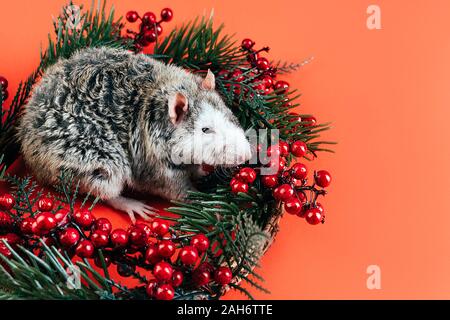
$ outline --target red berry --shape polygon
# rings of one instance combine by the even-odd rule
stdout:
[[[12,228],[14,223],[14,221],[12,217],[8,213],[0,211],[0,230],[8,230]]]
[[[145,261],[150,264],[154,264],[160,261],[163,258],[159,255],[158,248],[154,245],[150,245],[147,249],[145,255]]]
[[[65,248],[69,248],[76,245],[78,242],[80,238],[80,234],[77,229],[70,227],[68,227],[68,228],[62,231],[59,235],[59,241],[61,245]]]
[[[171,283],[173,287],[179,287],[182,283],[184,279],[184,276],[182,272],[178,270],[176,270],[173,272],[172,279]]]
[[[320,223],[322,220],[323,216],[321,210],[317,208],[311,208],[307,210],[306,211],[304,215],[307,222],[312,225],[316,225]]]
[[[215,273],[214,278],[217,283],[221,285],[226,285],[230,283],[232,279],[232,273],[229,267],[222,266],[217,269]]]
[[[209,271],[204,268],[197,268],[197,269],[193,271],[192,278],[194,283],[198,286],[202,286],[207,285],[210,281],[211,276]]]
[[[63,224],[65,224],[67,221],[68,216],[69,212],[69,211],[68,211],[64,209],[57,211],[54,216],[56,220],[58,225]]]
[[[261,70],[264,71],[268,70],[270,67],[270,63],[266,58],[262,57],[261,57],[257,59],[256,63],[256,67]]]
[[[174,297],[174,291],[173,287],[169,284],[161,284],[163,285],[159,285],[156,289],[154,296],[157,300],[172,300]]]
[[[286,161],[284,158],[278,157],[271,157],[268,164],[266,165],[268,168],[272,168],[275,172],[279,172],[285,168],[286,166]]]
[[[5,193],[0,196],[0,210],[6,210],[4,211],[10,210],[14,207],[15,203],[15,199],[14,198],[11,194],[7,193]]]
[[[311,116],[312,117],[305,117],[301,120],[304,122],[308,122],[305,124],[304,123],[304,127],[308,127],[315,126],[317,122],[316,118]]]
[[[275,91],[280,94],[286,94],[289,88],[289,83],[285,81],[282,80],[275,82],[274,86],[273,86]]]
[[[252,40],[247,38],[242,40],[241,47],[246,50],[250,50],[255,44],[256,43]]]
[[[150,226],[151,232],[159,236],[164,236],[169,230],[169,225],[165,221],[158,219],[154,219],[156,220],[153,220]]]
[[[2,100],[5,101],[7,100],[9,96],[9,92],[6,90],[2,90]]]
[[[307,166],[301,163],[295,163],[291,168],[291,172],[292,176],[296,179],[305,179],[307,175]]]
[[[20,222],[19,227],[20,231],[24,234],[29,235],[33,233],[33,226],[36,223],[34,218],[30,217],[24,219]]]
[[[254,169],[246,167],[247,168],[242,168],[239,172],[239,179],[244,182],[247,183],[251,184],[252,183],[255,181],[257,175]]]
[[[82,228],[87,229],[91,227],[95,220],[94,216],[92,215],[91,211],[85,209],[81,209],[77,211],[76,211],[73,216],[72,218],[74,222]]]
[[[162,261],[156,264],[153,269],[153,274],[156,279],[160,282],[167,281],[171,279],[172,278],[173,270],[172,266],[169,263]]]
[[[273,195],[275,199],[281,201],[285,201],[292,197],[294,193],[294,191],[292,187],[288,184],[283,184],[278,187],[273,191]]]
[[[82,258],[91,258],[94,254],[94,247],[90,240],[82,240],[76,247],[75,251],[76,255],[77,255]]]
[[[108,245],[109,241],[108,233],[98,230],[96,230],[91,234],[90,239],[94,246],[94,247],[99,248],[100,248],[104,247]]]
[[[156,26],[156,32],[158,36],[162,34],[163,30],[162,26],[160,26],[162,25],[158,23]]]
[[[135,11],[128,11],[126,14],[126,20],[131,23],[133,23],[137,21],[139,17],[138,13]]]
[[[264,76],[262,79],[262,83],[264,84],[265,88],[269,88],[270,89],[273,85],[273,78],[269,76]]]
[[[143,23],[148,25],[152,25],[156,23],[157,21],[156,15],[152,12],[145,12],[142,18]]]
[[[329,186],[331,182],[331,176],[328,171],[324,170],[321,170],[316,172],[314,177],[316,184],[320,187],[325,188]]]
[[[148,283],[146,287],[146,292],[149,297],[154,297],[158,285],[156,280],[155,279],[151,279]]]
[[[190,244],[195,248],[196,248],[198,252],[206,252],[209,247],[210,243],[208,238],[203,234],[197,234],[191,238]]]
[[[105,233],[110,234],[112,229],[112,225],[110,221],[106,218],[100,218],[95,221],[94,226],[93,225],[94,230],[105,232]]]
[[[179,254],[179,258],[183,265],[191,265],[195,264],[198,258],[198,254],[197,249],[191,246],[186,246],[182,248]]]
[[[230,79],[236,82],[241,82],[246,78],[243,75],[241,70],[239,69],[235,69],[230,75]]]
[[[285,210],[290,214],[296,215],[300,214],[300,213],[302,209],[302,205],[301,201],[294,196],[285,201],[284,206]]]
[[[277,145],[273,145],[269,147],[268,146],[267,152],[267,156],[272,157],[272,154],[275,157],[279,157],[281,156],[281,152],[280,147],[277,143]]]
[[[307,151],[307,146],[305,142],[299,140],[294,142],[293,142],[290,147],[290,150],[293,155],[297,157],[302,157],[306,155]]]
[[[152,233],[151,227],[144,223],[136,223],[135,226],[145,232],[145,233],[147,237],[151,237]]]
[[[155,42],[157,39],[157,34],[155,30],[148,30],[144,33],[143,37],[146,42],[151,43]]]
[[[103,268],[102,260],[101,260],[100,256],[96,256],[94,259],[94,262],[97,267],[102,268]],[[111,261],[112,262],[110,257],[104,255],[103,258],[105,265],[105,267],[109,267],[111,265]]]
[[[1,76],[0,77],[0,82],[1,88],[3,91],[7,89],[8,87],[8,81],[5,77]]]
[[[128,229],[128,236],[130,244],[134,247],[139,248],[144,247],[147,243],[149,237],[146,231],[142,228],[136,225],[132,226]]]
[[[290,150],[289,144],[284,141],[280,141],[279,143],[279,147],[280,155],[283,157],[287,157],[289,154],[289,148]]]
[[[277,186],[278,184],[278,176],[276,175],[264,175],[266,176],[262,176],[261,180],[264,186],[268,188],[273,188]]]
[[[38,209],[43,212],[51,211],[53,207],[53,200],[47,197],[44,197],[44,196],[40,198],[37,203]]]
[[[127,231],[126,231],[122,229],[116,229],[112,231],[110,235],[110,239],[111,243],[114,248],[123,248],[127,246],[129,240]]]
[[[173,11],[169,8],[163,8],[161,12],[161,20],[167,22],[171,21],[173,17]]]
[[[37,214],[35,217],[35,226],[34,228],[35,232],[41,235],[45,235],[51,231],[56,227],[57,223],[56,219],[55,219],[54,215],[48,212],[44,212]]]
[[[248,184],[245,183],[240,181],[236,181],[231,187],[231,189],[232,193],[236,194],[240,192],[247,193],[249,188]]]
[[[164,258],[170,258],[175,252],[175,245],[172,241],[168,240],[163,240],[158,244],[157,248],[159,256],[163,257]]]
[[[120,276],[125,277],[129,277],[134,273],[136,269],[135,265],[125,264],[121,263],[117,265],[117,271]]]
[[[215,269],[213,265],[210,263],[206,261],[204,262],[203,262],[199,265],[197,269],[200,269],[205,270],[210,273],[212,273],[214,270]]]

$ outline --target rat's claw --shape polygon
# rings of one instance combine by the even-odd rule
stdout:
[[[119,210],[126,212],[129,216],[133,224],[137,221],[135,215],[136,214],[145,220],[151,219],[150,215],[155,215],[158,210],[140,201],[120,196],[113,199],[107,200],[107,203],[113,207]]]

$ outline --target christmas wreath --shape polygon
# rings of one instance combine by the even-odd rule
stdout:
[[[218,299],[231,287],[253,297],[243,284],[247,284],[267,292],[261,285],[262,279],[256,270],[260,258],[270,245],[278,230],[278,222],[284,212],[297,216],[312,225],[324,223],[324,207],[317,201],[331,182],[331,175],[325,170],[310,172],[301,160],[315,158],[319,151],[332,151],[324,147],[331,142],[318,141],[320,133],[329,128],[328,124],[318,124],[313,116],[294,113],[298,96],[285,80],[274,80],[286,73],[297,69],[303,65],[269,61],[266,57],[269,47],[257,49],[255,42],[247,38],[238,44],[229,35],[223,35],[222,26],[215,28],[211,18],[201,18],[176,28],[163,39],[162,23],[172,20],[173,12],[170,8],[163,9],[159,19],[150,11],[141,16],[135,10],[125,14],[129,25],[140,23],[137,31],[125,30],[125,22],[114,17],[114,10],[94,6],[75,17],[72,3],[65,7],[54,23],[55,35],[49,37],[48,47],[41,55],[40,64],[28,79],[21,84],[6,109],[2,107],[8,99],[8,81],[0,76],[1,125],[0,129],[1,179],[6,191],[0,197],[0,299]],[[210,174],[205,177],[200,191],[190,193],[187,202],[174,202],[166,211],[172,215],[155,215],[152,220],[130,225],[128,229],[114,228],[107,218],[95,218],[92,210],[98,200],[79,193],[79,186],[70,172],[61,171],[58,184],[48,193],[31,178],[10,174],[8,167],[18,156],[15,125],[36,83],[47,68],[61,58],[67,58],[81,48],[104,46],[128,49],[138,53],[143,52],[166,63],[172,63],[194,72],[212,71],[216,76],[217,88],[244,128],[269,129],[265,137],[269,145],[264,155],[271,159],[267,164],[261,156],[257,163],[234,168],[210,168]],[[122,278],[135,278],[139,284],[134,287],[123,285]],[[263,175],[260,168],[276,166],[275,174]],[[273,132],[279,133],[280,140],[277,144],[270,143]],[[110,276],[111,268],[116,268],[119,277]],[[265,150],[266,146],[258,145],[257,151]],[[312,183],[308,182],[307,176],[312,174]]]

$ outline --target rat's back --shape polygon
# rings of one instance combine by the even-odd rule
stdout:
[[[96,175],[107,178],[119,171],[125,180],[128,175],[129,162],[128,145],[132,123],[136,120],[143,95],[140,89],[151,81],[155,62],[141,55],[134,55],[124,50],[101,48],[92,48],[78,52],[68,59],[60,60],[46,71],[41,81],[35,88],[31,98],[25,109],[18,128],[18,135],[25,160],[37,176],[45,182],[54,182],[60,169],[72,169],[79,177]]]

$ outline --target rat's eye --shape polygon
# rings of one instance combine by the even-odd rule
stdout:
[[[203,129],[202,127],[202,132],[207,134],[215,132],[211,129],[206,127],[204,127]]]

